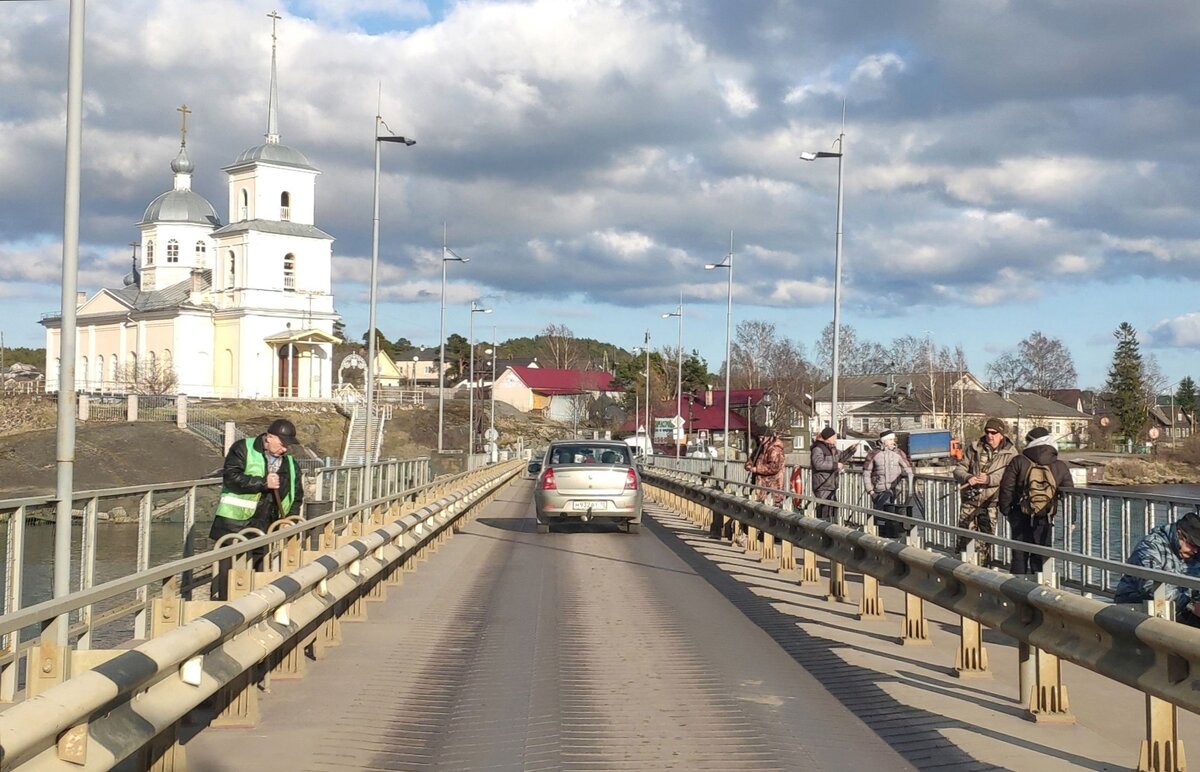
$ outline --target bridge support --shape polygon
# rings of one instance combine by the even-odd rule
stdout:
[[[1036,722],[1075,723],[1075,717],[1070,711],[1067,690],[1062,682],[1061,663],[1059,657],[1023,642],[1018,644],[1020,685],[1021,694],[1025,701],[1029,717]],[[1036,582],[1050,588],[1057,588],[1057,577],[1052,560],[1047,559],[1043,572],[1036,574]]]
[[[901,630],[900,641],[901,645],[931,645],[932,641],[929,636],[927,621],[924,615],[924,601],[921,597],[905,592],[905,619]],[[919,549],[923,547],[921,538],[911,534],[906,540],[906,544]]]
[[[780,546],[779,567],[779,572],[791,572],[796,570],[796,566],[794,546],[790,541],[785,540],[781,540]]]
[[[863,594],[860,602],[858,615],[860,620],[882,619],[884,615],[884,607],[880,592],[878,579],[864,571],[862,577]],[[877,535],[877,530],[873,518],[869,517],[867,523],[864,527],[863,532],[869,535]]]
[[[992,674],[989,669],[987,651],[983,644],[982,626],[978,621],[960,615],[960,639],[954,669],[958,678],[991,678]],[[960,558],[962,562],[974,565],[979,561],[975,546],[975,540],[970,540]]]
[[[802,551],[802,566],[798,583],[801,585],[808,584],[815,584],[819,582],[820,578],[816,553],[812,550],[806,549]]]
[[[1146,739],[1142,741],[1137,768],[1138,772],[1184,772],[1186,765],[1184,746],[1179,736],[1177,709],[1175,705],[1146,693],[1145,701],[1146,719]],[[1146,614],[1174,620],[1175,615],[1174,602],[1167,598],[1165,590],[1160,586],[1152,600],[1146,602]]]

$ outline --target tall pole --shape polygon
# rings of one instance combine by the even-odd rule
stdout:
[[[495,400],[494,391],[496,379],[496,368],[498,356],[498,350],[496,340],[496,326],[493,326],[492,345],[492,372],[490,392],[489,428],[493,430],[493,437],[495,428]],[[492,451],[490,457],[494,464],[498,459],[498,445],[496,439],[490,440],[492,447]]]
[[[443,222],[443,238],[441,268],[441,293],[439,339],[439,358],[438,367],[439,371],[438,412],[438,453],[443,452],[444,406],[445,339],[445,305],[447,252],[446,223]]]
[[[677,417],[682,417],[682,375],[683,353],[682,345],[683,325],[683,293],[681,290],[680,295],[678,318],[677,359]],[[680,444],[677,439],[676,444],[676,459],[680,458],[681,454]]]
[[[467,468],[470,469],[470,457],[474,452],[474,424],[473,417],[474,395],[474,354],[473,319],[476,312],[475,302],[471,301],[469,328],[469,393],[469,436],[467,452]]]
[[[377,111],[374,132],[374,171],[372,245],[369,294],[368,362],[365,375],[365,386],[366,392],[364,430],[364,494],[366,502],[372,500],[373,455],[372,448],[371,423],[374,416],[374,374],[376,355],[376,311],[379,222],[379,189],[381,144],[379,138],[382,119]]]
[[[651,453],[653,449],[653,438],[651,422],[652,418],[651,406],[650,383],[650,351],[649,347],[650,337],[650,331],[646,329],[644,340],[645,355],[646,359],[645,379],[646,397],[645,412],[646,418],[644,427],[650,446]]]
[[[731,228],[730,237],[730,247],[728,259],[727,308],[726,349],[725,370],[726,368],[724,396],[723,459],[726,467],[729,459],[729,422],[731,375],[732,364],[731,357],[732,301],[734,261],[733,238],[733,232]]]
[[[838,418],[839,398],[838,386],[840,362],[840,296],[843,230],[843,188],[845,117],[845,101],[843,104],[842,130],[837,139],[838,151],[838,169],[836,223],[834,307],[833,325],[832,376],[831,425],[837,432],[839,424]]]
[[[56,517],[54,550],[53,595],[57,598],[70,594],[71,536],[75,447],[75,418],[77,398],[75,389],[76,317],[79,231],[85,0],[71,0],[69,8],[69,33],[63,252],[61,301],[59,390],[57,405],[56,468]],[[57,616],[46,634],[58,646],[67,646],[68,640],[69,614]]]

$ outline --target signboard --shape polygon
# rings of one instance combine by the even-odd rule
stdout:
[[[672,418],[656,418],[654,420],[654,440],[666,440],[671,438],[673,430]]]
[[[484,438],[490,442],[494,442],[498,438],[499,434],[495,428],[488,428],[484,433]]]
[[[685,424],[685,420],[681,416],[677,415],[670,420],[672,426],[678,429],[682,429]]]

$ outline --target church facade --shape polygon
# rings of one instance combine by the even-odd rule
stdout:
[[[180,150],[171,164],[174,186],[151,202],[137,226],[142,234],[135,246],[133,269],[120,288],[106,288],[89,297],[80,292],[76,337],[76,389],[82,393],[179,393],[199,397],[328,399],[332,397],[334,324],[338,319],[332,296],[332,237],[315,226],[316,170],[301,152],[279,142],[275,37],[273,29],[270,92],[266,141],[243,152],[226,168],[228,225],[221,223],[212,204],[191,189],[192,164],[186,151],[187,109],[184,105]],[[44,317],[49,391],[58,391],[61,316]]]

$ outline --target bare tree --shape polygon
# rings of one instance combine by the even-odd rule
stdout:
[[[178,387],[177,375],[173,367],[168,363],[160,363],[152,364],[143,363],[136,365],[127,365],[121,377],[132,393],[142,395],[167,395],[177,393]]]
[[[1034,331],[1018,345],[1019,356],[1025,367],[1025,375],[1023,387],[1045,396],[1055,389],[1072,388],[1076,385],[1077,373],[1069,351],[1060,339],[1047,337],[1039,331]]]
[[[778,335],[776,327],[773,323],[756,320],[744,320],[737,325],[735,338],[731,345],[731,358],[733,365],[731,376],[731,385],[736,380],[737,384],[743,388],[761,388],[771,362],[772,349],[778,345]]]
[[[1019,355],[1013,352],[1008,352],[1001,355],[987,365],[988,387],[997,391],[1013,391],[1022,386],[1026,377],[1026,367]]]
[[[572,330],[564,325],[549,324],[538,335],[542,339],[540,348],[541,358],[554,368],[563,369],[574,369],[578,363],[580,354],[578,343]]]

